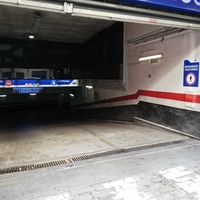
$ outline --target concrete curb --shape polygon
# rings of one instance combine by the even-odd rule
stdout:
[[[147,120],[142,119],[142,118],[135,117],[131,118],[133,119],[133,123],[135,123],[139,125],[144,125],[144,124],[153,126],[159,128],[174,132],[175,133],[185,136],[189,137],[193,139],[200,140],[200,138],[187,133],[182,132],[172,128],[164,126],[160,124],[155,123]]]

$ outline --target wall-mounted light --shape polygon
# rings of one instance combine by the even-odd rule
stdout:
[[[72,97],[73,99],[74,95],[75,94],[70,93],[70,95],[69,93],[70,97]]]
[[[36,96],[38,94],[34,93],[31,93],[28,95],[32,96]]]
[[[8,96],[7,95],[0,95],[0,98],[4,98]]]
[[[86,88],[89,89],[93,89],[93,86],[87,85],[86,84]]]
[[[163,57],[163,54],[156,54],[158,55],[153,55],[139,58],[139,62],[140,61],[153,60],[158,59]]]

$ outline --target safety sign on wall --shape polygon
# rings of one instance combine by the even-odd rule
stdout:
[[[184,81],[183,86],[194,87],[198,87],[199,73],[199,62],[197,61],[192,62],[188,60],[185,60],[184,63]]]

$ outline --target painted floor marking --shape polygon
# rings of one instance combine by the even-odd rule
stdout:
[[[101,195],[97,198],[100,198],[102,194],[105,198],[107,196],[109,200],[134,200],[157,200],[152,194],[144,190],[143,186],[140,186],[138,182],[136,177],[131,176],[127,178],[121,179],[114,181],[101,184],[104,187],[99,191]],[[181,167],[171,168],[167,169],[163,171],[159,171],[160,174],[175,185],[182,189],[195,200],[200,200],[200,174],[189,170],[188,171],[186,167],[183,166],[179,166]],[[55,195],[38,199],[39,200],[73,200],[73,192],[72,195],[67,192],[59,195]],[[84,199],[84,194],[86,194],[83,189],[82,193],[79,197],[83,197],[81,196],[82,194]],[[91,196],[95,195],[95,191],[93,191]],[[91,197],[89,200],[94,197]],[[90,191],[89,194],[91,193]]]
[[[71,199],[68,192],[67,192],[65,193],[64,193],[60,195],[55,195],[42,198],[36,200],[71,200]]]
[[[122,179],[108,183],[103,184],[103,186],[105,189],[109,189],[109,191],[108,192],[113,195],[114,195],[113,200],[122,200],[120,199],[127,200],[157,200],[149,193],[140,192],[138,188],[138,186],[136,182],[133,177],[129,177],[129,178]]]
[[[174,181],[176,184],[186,192],[190,194],[194,193],[194,198],[200,200],[200,175],[193,173],[195,172],[189,171],[185,168],[186,167],[181,166],[180,167],[172,168],[163,171],[159,171],[166,179]]]

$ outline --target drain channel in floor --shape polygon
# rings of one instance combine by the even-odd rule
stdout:
[[[95,158],[105,157],[110,155],[114,155],[118,154],[131,152],[136,151],[148,149],[160,147],[162,147],[174,144],[178,144],[186,142],[185,138],[184,140],[180,140],[169,142],[160,143],[156,144],[148,145],[141,146],[128,148],[124,149],[112,150],[99,153],[91,154],[84,155],[75,157],[74,158],[70,158],[69,161],[72,163],[87,160]]]
[[[58,161],[47,162],[43,163],[35,164],[20,166],[12,167],[8,168],[0,169],[0,174],[5,174],[17,172],[26,171],[42,168],[53,167],[51,166],[65,165],[70,163],[66,161],[68,160],[60,160]]]
[[[12,167],[8,168],[0,169],[0,174],[5,174],[17,172],[33,170],[35,169],[51,167],[61,165],[68,165],[73,163],[91,159],[105,157],[107,156],[130,152],[142,150],[154,148],[166,146],[174,144],[178,144],[183,143],[187,141],[185,138],[184,140],[180,140],[169,142],[161,143],[150,145],[146,145],[137,147],[133,147],[124,149],[111,150],[98,153],[94,153],[85,155],[79,156],[64,160],[60,160],[49,162],[21,166]]]

